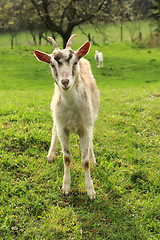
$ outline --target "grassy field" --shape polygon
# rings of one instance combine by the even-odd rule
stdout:
[[[56,160],[52,163],[48,163],[46,156],[50,145],[52,124],[50,105],[54,86],[49,67],[45,64],[38,62],[33,55],[34,47],[17,46],[12,51],[8,46],[0,48],[0,122],[1,200],[1,218],[0,239],[7,239],[91,239],[132,240],[136,239],[149,240],[160,240],[160,201],[159,188],[160,182],[159,153],[160,133],[159,129],[160,109],[160,49],[139,48],[136,44],[115,42],[99,48],[104,53],[104,69],[97,69],[94,59],[94,51],[96,47],[92,46],[90,53],[85,57],[90,60],[94,75],[101,93],[101,104],[99,116],[94,129],[94,149],[97,161],[97,167],[91,166],[91,172],[97,196],[92,203],[87,197],[84,181],[84,175],[80,161],[79,141],[76,135],[71,135],[71,150],[73,158],[71,170],[72,183],[71,187],[72,191],[68,197],[62,195],[61,190],[63,175],[63,165],[61,148],[58,144]],[[79,34],[74,41],[79,43],[72,46],[76,50],[83,43]],[[42,46],[37,49],[51,53],[52,46]]]

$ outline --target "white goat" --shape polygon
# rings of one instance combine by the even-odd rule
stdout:
[[[90,175],[90,170],[89,159],[94,163],[96,163],[93,151],[92,136],[93,138],[93,126],[97,116],[99,107],[100,99],[99,92],[97,88],[95,80],[92,74],[89,62],[81,57],[88,53],[91,44],[87,42],[75,52],[71,48],[71,43],[75,34],[70,37],[64,50],[60,50],[54,39],[49,38],[54,47],[54,52],[50,55],[35,50],[35,55],[39,60],[50,64],[53,77],[55,81],[55,87],[54,94],[51,105],[51,108],[53,112],[54,124],[52,134],[52,140],[48,155],[48,160],[51,161],[55,156],[57,139],[59,138],[62,148],[63,153],[64,171],[63,186],[62,188],[65,195],[69,195],[71,181],[70,172],[70,167],[72,158],[69,147],[69,133],[74,132],[78,134],[80,138],[81,154],[81,161],[85,176],[85,183],[88,195],[90,199],[94,199],[95,197],[93,182]]]
[[[100,68],[100,64],[103,69],[103,53],[98,51],[97,49],[95,52],[95,59],[97,63],[97,68]]]

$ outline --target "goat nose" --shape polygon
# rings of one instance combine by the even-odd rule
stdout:
[[[69,83],[69,79],[62,79],[61,82],[66,88]]]

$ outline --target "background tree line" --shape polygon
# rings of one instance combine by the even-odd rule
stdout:
[[[160,31],[160,0],[88,0],[64,0],[62,1],[54,0],[1,0],[0,5],[0,33],[8,32],[11,36],[11,47],[18,32],[26,30],[30,31],[35,44],[41,44],[42,37],[47,40],[47,33],[49,30],[55,40],[58,34],[62,37],[64,47],[74,28],[84,23],[90,23],[97,27],[100,22],[107,23],[120,22],[121,26],[121,41],[123,38],[123,23],[126,21],[130,21],[134,22],[145,18],[149,16],[155,20],[157,24],[157,31]],[[131,38],[133,38],[133,28],[130,30]],[[36,36],[39,35],[39,42],[37,43]],[[140,33],[140,25],[139,27],[139,35]]]

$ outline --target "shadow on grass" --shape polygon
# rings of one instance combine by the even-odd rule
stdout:
[[[124,202],[123,196],[115,191],[111,186],[111,182],[106,179],[105,183],[108,187],[101,188],[97,189],[97,195],[95,200],[91,201],[87,196],[85,188],[80,190],[76,189],[76,184],[74,184],[75,188],[72,185],[72,191],[68,197],[62,195],[62,199],[59,203],[60,208],[67,208],[67,209],[71,208],[76,216],[79,226],[79,230],[81,234],[79,234],[79,239],[92,239],[147,239],[139,229],[138,222],[136,223],[135,217],[134,210],[132,211],[131,207],[127,207],[127,202]],[[140,236],[143,235],[143,237]]]

